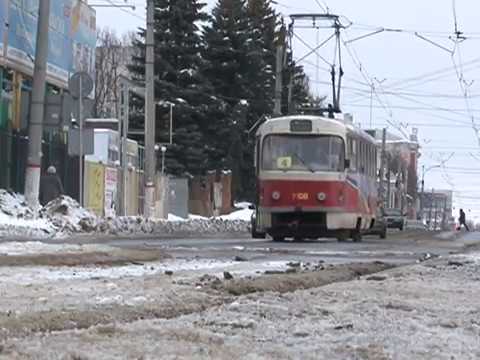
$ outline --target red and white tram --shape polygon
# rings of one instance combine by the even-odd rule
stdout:
[[[377,207],[376,144],[374,139],[365,132],[344,121],[318,116],[306,116],[300,115],[270,119],[260,126],[257,132],[255,162],[257,178],[257,202],[256,211],[252,225],[252,236],[257,237],[265,237],[267,233],[276,241],[281,241],[288,237],[298,239],[303,238],[314,239],[324,237],[334,237],[341,241],[351,237],[355,241],[361,241],[362,232],[366,231],[372,227],[375,221]]]

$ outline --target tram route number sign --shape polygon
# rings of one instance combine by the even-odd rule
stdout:
[[[277,168],[280,169],[290,169],[292,166],[292,158],[290,157],[279,157],[277,160]]]
[[[292,196],[292,200],[306,201],[309,200],[309,193],[293,193]]]

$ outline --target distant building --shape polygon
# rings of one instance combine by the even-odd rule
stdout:
[[[437,190],[433,189],[431,190],[419,195],[420,202],[422,211],[419,214],[422,220],[432,228],[437,228],[441,226],[443,228],[449,227],[455,220],[452,214],[453,212],[453,191],[449,190]]]
[[[401,209],[408,214],[408,218],[416,219],[419,208],[417,184],[418,184],[418,160],[420,156],[420,147],[418,143],[418,130],[414,128],[409,140],[405,139],[398,136],[387,131],[386,144],[387,161],[385,165],[385,184],[386,188],[385,199],[385,207]],[[380,169],[381,165],[381,157],[382,139],[383,129],[372,129],[366,131],[377,140],[377,168]]]

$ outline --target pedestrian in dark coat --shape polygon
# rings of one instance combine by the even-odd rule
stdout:
[[[462,225],[466,228],[467,231],[469,231],[469,228],[466,222],[466,216],[464,211],[462,210],[464,209],[460,209],[459,214],[460,212],[459,221],[459,225],[458,230],[460,230]]]
[[[64,194],[64,190],[61,181],[56,172],[56,168],[54,166],[50,166],[47,170],[47,174],[42,177],[40,183],[40,202],[42,206],[44,206],[53,200]]]

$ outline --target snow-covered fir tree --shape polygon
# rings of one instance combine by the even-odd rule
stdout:
[[[250,74],[254,65],[259,72],[261,67],[257,67],[250,51],[252,44],[251,28],[244,0],[219,0],[214,8],[209,26],[204,29],[204,40],[205,44],[204,57],[206,66],[204,72],[213,86],[218,97],[225,101],[225,109],[209,126],[209,139],[215,146],[209,157],[214,165],[216,161],[233,170],[234,183],[233,190],[236,197],[242,197],[246,191],[244,180],[251,165],[245,160],[246,144],[248,140],[247,130],[251,109],[251,102],[254,97]]]
[[[225,101],[226,105],[224,116],[215,118],[215,122],[210,124],[211,132],[215,143],[215,134],[223,134],[214,147],[217,154],[210,159],[221,160],[224,165],[233,170],[235,181],[234,192],[237,197],[253,199],[255,191],[255,176],[253,166],[254,138],[248,131],[261,116],[271,114],[273,110],[275,75],[274,69],[275,59],[275,30],[277,18],[269,0],[219,0],[214,8],[210,25],[204,31],[205,50],[204,55],[206,65],[205,74],[213,85],[217,95]]]
[[[170,104],[174,104],[174,122],[173,145],[168,147],[166,159],[166,166],[167,172],[177,175],[191,174],[195,175],[204,173],[207,168],[206,140],[203,131],[208,114],[219,104],[212,95],[213,90],[203,76],[202,43],[199,25],[208,19],[203,10],[204,5],[197,0],[155,0],[155,91],[157,123],[156,142],[165,142],[168,138],[168,120],[170,108]],[[130,69],[136,80],[144,81],[145,61],[144,31],[141,31],[137,44],[139,56],[134,57]],[[139,110],[136,115],[143,115],[143,105],[142,100],[138,100],[133,104]],[[142,116],[137,116],[135,121],[143,123]]]
[[[289,87],[292,86],[291,93],[291,103],[292,101],[290,112],[294,114],[299,112],[300,110],[314,106],[315,100],[311,92],[309,82],[308,76],[305,74],[303,66],[299,65],[293,58],[293,55],[290,49],[286,53],[286,65],[283,72],[282,110],[282,114],[286,115],[289,114]]]

